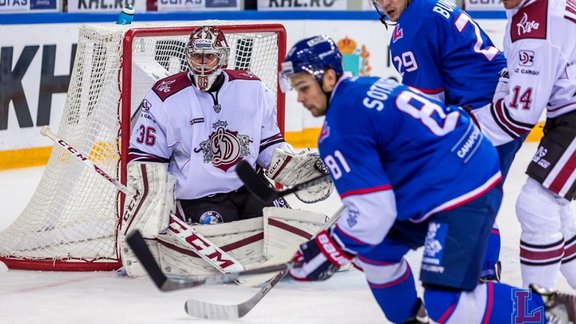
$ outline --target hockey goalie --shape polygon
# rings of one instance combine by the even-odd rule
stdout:
[[[201,26],[192,32],[186,48],[189,70],[159,80],[148,92],[141,103],[136,114],[130,141],[128,173],[128,186],[135,189],[135,193],[125,199],[120,241],[133,229],[140,229],[164,272],[171,274],[202,274],[217,271],[235,271],[255,266],[283,250],[310,238],[327,220],[324,214],[288,209],[284,200],[269,204],[263,203],[249,193],[235,173],[235,166],[242,160],[248,161],[254,168],[265,170],[268,178],[283,185],[291,186],[326,172],[317,154],[296,154],[285,141],[277,125],[275,101],[271,92],[256,76],[248,71],[226,69],[230,50],[224,35],[216,26]],[[332,190],[331,182],[297,194],[302,201],[313,202],[327,198]],[[144,271],[127,246],[121,247],[123,264],[129,276],[143,275]]]

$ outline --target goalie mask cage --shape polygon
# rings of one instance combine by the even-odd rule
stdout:
[[[277,77],[286,49],[286,32],[281,24],[234,24],[221,21],[201,21],[187,26],[158,26],[84,25],[80,30],[75,62],[61,122],[58,128],[58,135],[109,174],[117,177],[121,183],[126,184],[126,173],[131,117],[135,115],[142,98],[157,80],[188,69],[185,50],[189,35],[199,25],[217,25],[225,34],[231,51],[227,68],[251,70],[276,94],[278,125],[283,132],[284,120],[284,95],[279,91]],[[117,236],[121,220],[124,196],[113,185],[55,144],[50,158],[35,193],[21,215],[0,234],[0,260],[12,269],[75,271],[113,270],[121,266]]]

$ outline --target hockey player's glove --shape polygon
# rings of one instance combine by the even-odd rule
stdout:
[[[499,73],[499,79],[494,93],[492,102],[495,104],[500,100],[505,98],[507,95],[509,91],[509,81],[510,81],[508,68],[504,67]]]
[[[325,280],[329,278],[341,267],[349,264],[353,256],[342,250],[341,246],[334,240],[332,236],[327,230],[323,230],[313,239],[301,245],[292,260],[294,264],[289,273],[292,278],[301,281],[314,281]]]

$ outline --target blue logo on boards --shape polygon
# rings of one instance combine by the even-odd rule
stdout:
[[[237,5],[237,0],[206,0],[206,8],[235,8]]]
[[[53,9],[57,9],[57,0],[30,0],[30,9],[33,10],[42,10]]]

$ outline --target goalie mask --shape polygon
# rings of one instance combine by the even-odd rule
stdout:
[[[287,80],[292,75],[303,72],[311,74],[322,87],[322,80],[325,70],[329,68],[334,70],[339,79],[344,73],[343,69],[342,56],[336,44],[330,37],[322,35],[304,39],[296,43],[290,50],[282,64],[281,76],[283,79],[281,82],[283,92],[286,91],[289,83]]]
[[[224,33],[215,27],[209,26],[202,26],[193,31],[189,39],[187,46],[187,59],[197,88],[203,91],[207,91],[212,85],[220,73],[222,68],[226,68],[228,60],[230,49],[226,40]]]

